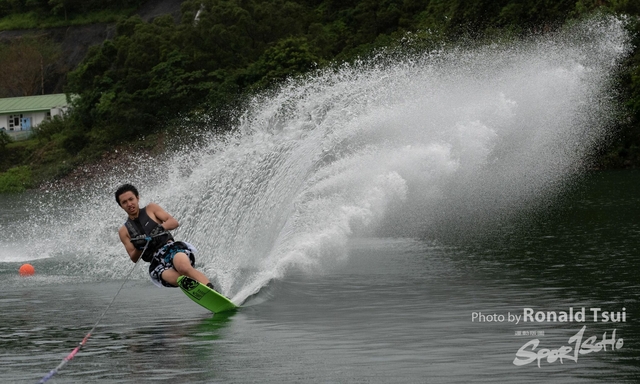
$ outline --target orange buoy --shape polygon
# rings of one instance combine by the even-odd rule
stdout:
[[[24,264],[19,268],[19,272],[21,276],[31,276],[35,274],[35,270],[33,266],[32,265],[27,263],[28,264]]]

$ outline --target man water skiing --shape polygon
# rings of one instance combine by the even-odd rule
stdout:
[[[174,240],[169,231],[179,227],[179,222],[157,204],[151,202],[145,207],[139,208],[139,194],[136,188],[130,184],[124,184],[117,189],[115,193],[116,201],[128,215],[128,219],[119,230],[119,237],[131,259],[135,264],[141,257],[145,262],[150,262],[149,273],[152,281],[159,286],[176,287],[178,277],[184,275],[192,278],[214,289],[208,278],[201,272],[194,268],[195,260],[195,248],[189,243]]]

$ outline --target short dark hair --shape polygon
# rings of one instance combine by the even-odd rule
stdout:
[[[119,196],[129,191],[133,192],[133,193],[136,197],[140,197],[138,191],[135,186],[134,186],[130,184],[122,184],[115,192],[115,199],[119,206],[120,205]]]

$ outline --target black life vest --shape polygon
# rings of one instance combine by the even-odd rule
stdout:
[[[146,207],[139,209],[139,216],[135,219],[128,219],[125,224],[131,239],[132,243],[136,249],[140,250],[147,249],[141,256],[144,261],[150,262],[154,253],[168,242],[173,240],[173,236],[159,224],[149,217],[146,211]],[[147,247],[147,241],[149,243]]]

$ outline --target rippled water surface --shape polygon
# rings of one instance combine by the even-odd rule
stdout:
[[[348,258],[319,273],[291,272],[284,280],[272,282],[236,313],[212,317],[177,290],[155,288],[146,280],[129,281],[82,351],[54,378],[55,383],[88,382],[121,383],[150,382],[427,382],[441,383],[484,382],[636,382],[640,358],[638,315],[638,266],[640,173],[630,172],[595,173],[544,215],[513,221],[501,229],[459,237],[457,245],[431,240],[375,238],[352,239],[348,245]],[[4,382],[36,382],[57,364],[80,342],[117,291],[122,281],[77,282],[57,276],[16,277],[19,263],[5,262],[2,267],[0,374]],[[532,339],[540,339],[540,348],[557,349],[568,342],[586,324],[585,337],[615,334],[625,342],[621,349],[580,354],[578,361],[533,362],[519,367],[513,364],[517,350]],[[587,309],[587,322],[543,323],[481,322],[472,320],[472,314],[495,315],[522,314],[525,307],[540,311],[563,311]],[[626,322],[614,323],[593,322],[590,308],[625,312]],[[36,269],[47,268],[44,261],[35,260]]]

